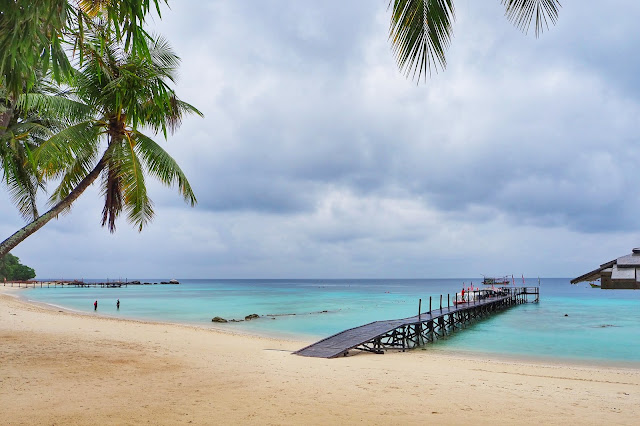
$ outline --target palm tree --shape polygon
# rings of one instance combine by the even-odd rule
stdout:
[[[407,76],[411,76],[417,80],[431,72],[432,66],[437,70],[439,64],[443,70],[446,66],[445,52],[450,43],[452,34],[452,23],[455,17],[454,4],[453,0],[390,0],[389,5],[392,10],[389,38],[399,67]],[[561,6],[559,0],[500,0],[505,7],[505,16],[518,28],[526,32],[535,16],[535,33],[537,37],[551,21],[554,25],[558,16],[558,11]]]
[[[33,153],[44,141],[77,119],[86,119],[89,111],[87,106],[69,99],[57,86],[51,84],[49,76],[42,77],[38,72],[38,79],[29,93],[20,95],[16,98],[10,95],[5,88],[0,87],[0,163],[4,183],[7,187],[12,199],[25,219],[35,220],[38,216],[36,200],[37,191],[44,188],[41,176],[33,161]]]
[[[94,116],[89,120],[79,122],[55,134],[35,150],[34,157],[45,179],[59,178],[61,182],[50,198],[52,208],[0,244],[0,257],[6,253],[53,218],[68,210],[74,201],[102,174],[101,186],[105,201],[102,222],[111,232],[115,231],[116,219],[124,209],[129,220],[141,230],[153,218],[154,211],[145,186],[145,175],[151,175],[167,185],[177,184],[179,192],[192,207],[197,202],[187,178],[175,161],[151,138],[138,129],[146,127],[165,136],[178,128],[184,114],[193,113],[203,116],[196,108],[178,99],[167,83],[174,82],[179,59],[161,37],[148,43],[147,50],[150,55],[142,55],[132,51],[128,52],[114,39],[106,39],[104,33],[85,38],[85,60],[74,78],[72,87],[76,97],[92,110]]]

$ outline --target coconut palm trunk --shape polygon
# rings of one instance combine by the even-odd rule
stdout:
[[[51,220],[70,207],[73,202],[95,181],[105,167],[107,160],[107,151],[94,168],[68,195],[49,210],[27,225],[22,228],[6,239],[0,245],[0,259],[8,253],[15,247],[46,224]]]

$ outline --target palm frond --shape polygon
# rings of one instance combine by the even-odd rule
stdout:
[[[35,121],[22,121],[14,123],[11,127],[11,134],[17,139],[34,146],[39,145],[42,141],[47,139],[52,136],[57,129],[57,123],[53,124],[45,122]]]
[[[151,64],[157,74],[167,78],[174,82],[176,79],[176,72],[180,63],[180,59],[173,51],[168,41],[164,38],[160,36],[155,37],[149,52],[151,60]]]
[[[55,96],[39,93],[29,93],[19,96],[16,103],[17,107],[22,109],[27,114],[36,114],[40,117],[45,117],[49,120],[57,120],[66,123],[72,123],[88,119],[93,112],[90,107],[83,103],[78,101],[72,100],[62,96]]]
[[[32,88],[39,77],[38,72],[51,70],[55,79],[59,81],[70,71],[71,65],[63,48],[64,40],[59,36],[67,21],[69,9],[69,2],[65,0],[52,0],[44,2],[35,2],[31,0],[3,1],[0,16],[0,73],[3,77],[3,83],[13,95],[17,96],[26,88]]]
[[[62,176],[59,184],[52,193],[49,199],[49,205],[54,205],[65,199],[91,171],[97,162],[98,158],[98,147],[96,144],[93,149],[85,149],[81,151],[76,151],[74,160],[63,170],[58,174]]]
[[[193,206],[198,203],[189,181],[175,160],[159,145],[149,137],[139,132],[133,132],[132,136],[136,141],[136,149],[138,154],[143,160],[147,168],[148,173],[155,177],[167,186],[177,185],[179,191],[186,202]]]
[[[203,113],[194,106],[177,98],[172,90],[164,100],[164,104],[152,101],[147,102],[141,106],[140,113],[146,116],[145,125],[150,128],[156,133],[162,133],[165,138],[167,137],[167,131],[172,134],[181,126],[184,115],[193,114],[203,117]]]
[[[143,227],[152,220],[154,214],[153,205],[148,196],[145,182],[144,171],[140,161],[136,153],[136,141],[128,136],[124,142],[126,153],[123,159],[121,174],[122,189],[124,197],[124,208],[127,212],[127,220],[138,227],[138,231],[142,231]]]
[[[3,176],[3,180],[9,192],[12,201],[17,207],[22,217],[26,220],[32,220],[38,217],[38,211],[36,201],[37,190],[44,188],[43,184],[38,180],[37,173],[32,161],[30,161],[31,154],[29,146],[21,141],[12,138],[12,134],[5,134],[0,141],[0,160],[2,164]]]
[[[102,227],[108,223],[108,228],[111,233],[115,232],[116,227],[115,224],[118,216],[122,209],[122,192],[121,171],[124,153],[122,151],[122,147],[120,143],[110,144],[108,150],[109,152],[107,164],[102,175],[102,194],[105,198],[105,203],[103,211]]]
[[[22,217],[27,221],[35,220],[39,215],[36,202],[37,191],[44,186],[38,181],[36,176],[32,171],[25,167],[25,163],[15,162],[13,172],[7,176],[6,184],[12,201],[16,206]]]
[[[455,18],[453,0],[391,0],[388,5],[392,10],[389,36],[394,54],[399,67],[407,75],[419,80],[421,76],[431,73],[432,67],[437,70],[438,64],[443,70],[446,66],[445,52],[449,45],[452,34],[452,22]]]
[[[561,6],[559,0],[500,0],[505,7],[505,14],[508,20],[514,24],[518,28],[526,33],[535,16],[535,33],[536,37],[548,27],[550,21],[553,25],[557,22],[559,10]]]
[[[81,10],[85,12],[90,17],[94,18],[106,10],[107,6],[109,6],[112,0],[79,0],[78,4]]]
[[[72,169],[76,163],[76,158],[87,158],[95,154],[98,148],[98,139],[100,135],[101,129],[94,121],[85,121],[68,127],[54,135],[40,145],[35,151],[35,158],[41,169],[41,173],[48,178],[53,178],[58,177],[71,167]]]

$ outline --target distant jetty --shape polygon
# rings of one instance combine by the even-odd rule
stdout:
[[[45,280],[39,281],[35,280],[23,281],[7,281],[2,284],[6,287],[31,288],[71,287],[82,288],[92,287],[109,288],[117,288],[126,287],[129,285],[173,285],[180,284],[179,280],[173,279],[168,281],[154,282],[142,282],[137,280],[131,281],[126,280],[124,281],[88,282],[81,280]]]

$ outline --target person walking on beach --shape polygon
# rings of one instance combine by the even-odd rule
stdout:
[[[94,303],[94,311],[97,311],[97,306],[98,304],[97,299]]]
[[[119,310],[120,304],[120,302],[118,298],[117,301],[116,305],[118,310]]]

